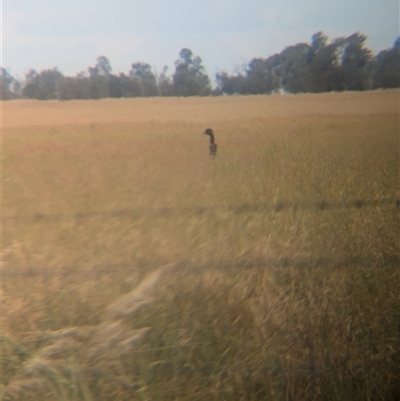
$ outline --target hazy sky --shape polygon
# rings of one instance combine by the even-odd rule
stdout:
[[[98,56],[103,55],[109,59],[114,72],[128,72],[133,62],[142,61],[149,62],[159,73],[164,65],[169,66],[172,73],[181,48],[188,47],[201,58],[211,78],[219,69],[231,72],[247,63],[254,57],[267,57],[290,45],[300,42],[310,42],[311,35],[322,29],[331,39],[360,31],[368,36],[367,46],[375,52],[391,47],[399,33],[399,0],[35,0],[1,0],[2,18],[2,66],[21,79],[30,68],[38,70],[55,67],[67,75],[73,75],[94,65]]]

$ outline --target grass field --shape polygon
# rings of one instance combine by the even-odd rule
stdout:
[[[1,390],[3,400],[294,400],[396,400],[400,399],[399,90],[360,93],[202,98],[140,99],[58,102],[16,101],[2,103],[2,340]],[[214,128],[219,151],[215,159],[208,158],[208,138],[201,133],[208,127]]]

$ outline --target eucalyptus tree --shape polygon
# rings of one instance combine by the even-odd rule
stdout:
[[[174,91],[177,96],[203,96],[211,94],[211,87],[210,80],[206,72],[201,59],[199,56],[194,56],[192,51],[187,48],[183,48],[179,54],[179,58],[175,63],[175,72],[172,78],[173,79]]]

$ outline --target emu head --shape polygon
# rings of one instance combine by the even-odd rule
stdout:
[[[204,131],[204,133],[202,134],[208,135],[210,138],[210,143],[214,143],[214,134],[212,129],[208,128]]]

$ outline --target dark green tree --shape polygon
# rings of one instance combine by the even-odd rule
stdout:
[[[309,44],[303,43],[299,43],[295,45],[287,47],[280,53],[279,58],[280,63],[276,68],[276,74],[280,80],[280,86],[285,92],[294,93],[300,93],[309,92],[310,90],[309,79],[310,81],[309,72],[309,65],[312,59],[313,49]]]
[[[341,63],[344,80],[344,90],[365,90],[369,88],[369,85],[367,69],[367,65],[371,58],[371,51],[367,48],[363,47],[367,38],[365,35],[358,33],[354,33],[345,40]]]
[[[173,83],[171,77],[167,74],[168,68],[167,66],[164,66],[162,72],[159,74],[158,79],[158,91],[160,96],[173,96],[174,94],[174,88]]]
[[[90,94],[90,98],[93,99],[98,99],[107,98],[108,96],[108,81],[105,77],[98,75],[91,75],[89,80]]]
[[[34,99],[45,100],[54,99],[58,99],[58,85],[63,78],[64,78],[60,71],[56,68],[50,69],[44,70],[39,73],[38,74],[35,70],[31,70],[26,74],[25,79],[26,83],[23,89],[23,96]]]
[[[344,75],[341,66],[341,57],[345,43],[345,38],[339,38],[326,45],[326,40],[319,36],[321,40],[313,45],[312,59],[308,67],[309,81],[309,91],[315,93],[335,91],[340,91],[344,90]]]
[[[130,78],[130,76],[123,73],[119,74],[119,79],[123,92],[123,97],[129,98],[132,97],[136,97],[140,96],[141,91],[140,87],[137,82],[136,82]]]
[[[108,89],[108,85],[109,77],[112,71],[112,69],[109,60],[103,56],[99,56],[96,61],[96,66],[88,68],[89,76],[90,97],[93,99],[98,99],[105,98],[109,96]]]
[[[209,78],[202,63],[200,56],[194,56],[191,50],[187,48],[183,48],[179,54],[180,58],[175,63],[175,72],[173,75],[173,79],[174,91],[177,96],[205,96],[211,94],[211,86]]]
[[[98,75],[104,76],[106,77],[110,75],[112,71],[112,68],[110,63],[107,57],[103,56],[99,56],[96,60],[97,62],[95,68]]]
[[[142,62],[138,62],[131,65],[131,69],[129,73],[130,77],[133,81],[136,87],[138,87],[138,96],[148,97],[151,96],[158,96],[157,79],[153,72],[151,66],[147,63]]]
[[[311,45],[313,49],[314,52],[316,53],[320,51],[325,47],[328,40],[328,37],[321,31],[318,32],[312,35],[311,40]]]
[[[9,74],[7,70],[2,67],[0,67],[0,79],[1,83],[0,94],[0,100],[9,100],[14,99],[18,97],[18,94],[15,92],[18,91],[18,81],[10,74]]]
[[[246,72],[247,80],[247,93],[256,94],[270,94],[279,90],[280,82],[279,76],[275,73],[277,72],[273,57],[271,57],[266,60],[257,58],[253,59],[248,65],[248,68]]]
[[[217,87],[220,93],[223,93],[228,95],[239,94],[249,94],[247,82],[247,77],[241,73],[239,73],[236,75],[230,75],[226,72],[222,71],[217,73],[216,76]]]
[[[70,100],[75,99],[77,98],[76,87],[76,83],[74,78],[72,77],[65,77],[59,82],[58,89],[58,99],[61,100]]]
[[[400,37],[398,37],[395,42],[392,48],[381,51],[370,63],[370,67],[372,78],[372,88],[396,88],[400,87]]]
[[[232,94],[268,94],[279,91],[280,85],[280,78],[277,74],[277,68],[280,64],[279,55],[274,55],[267,59],[259,58],[252,59],[248,65],[243,68],[235,75],[231,76],[227,73],[223,71],[216,74],[217,89],[219,93]]]
[[[110,98],[119,98],[123,97],[124,93],[123,84],[122,86],[122,81],[119,76],[111,74],[108,77],[108,94]]]
[[[90,82],[88,76],[86,72],[80,72],[74,77],[65,77],[59,81],[58,86],[58,96],[59,100],[67,100],[78,99],[82,100],[91,98]]]

